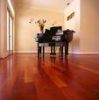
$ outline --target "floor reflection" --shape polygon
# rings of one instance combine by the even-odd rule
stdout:
[[[12,56],[11,58],[7,60],[7,72],[8,80],[12,80],[13,78],[13,61],[14,63]]]
[[[50,59],[51,63],[54,63],[54,65],[56,61],[56,57],[55,56],[51,56]]]
[[[50,57],[51,65],[54,69],[60,72],[62,72],[62,73],[67,71],[68,69],[68,65],[69,67],[68,62],[68,58],[66,57],[59,57],[55,56],[57,57]],[[57,65],[58,65],[58,66],[57,67]]]

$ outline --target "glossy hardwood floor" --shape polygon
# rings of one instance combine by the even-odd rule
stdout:
[[[0,60],[0,100],[99,100],[99,55],[70,55],[67,57],[59,57],[58,55],[55,57],[50,57],[50,55],[46,54],[44,58],[42,57],[38,58],[36,54],[15,54],[13,55],[8,57],[4,59]]]

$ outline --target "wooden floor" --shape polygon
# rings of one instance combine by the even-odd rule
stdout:
[[[13,55],[8,57],[8,58],[0,60],[0,100],[99,100],[99,55],[70,55],[67,57],[65,58],[64,56],[63,58],[58,55],[55,57],[50,57],[50,55],[46,54],[44,58],[42,57],[38,58],[36,54],[15,54]]]

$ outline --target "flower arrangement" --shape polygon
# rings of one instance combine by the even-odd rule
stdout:
[[[40,30],[43,34],[44,28],[46,21],[45,19],[39,19],[39,21],[38,19],[36,23],[39,25],[40,28]]]

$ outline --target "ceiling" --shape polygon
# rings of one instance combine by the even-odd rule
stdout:
[[[47,9],[59,11],[65,11],[63,10],[67,7],[68,3],[69,3],[73,0],[15,0],[15,6],[16,4],[19,9],[19,7],[24,8],[30,8],[30,7],[38,9]]]

